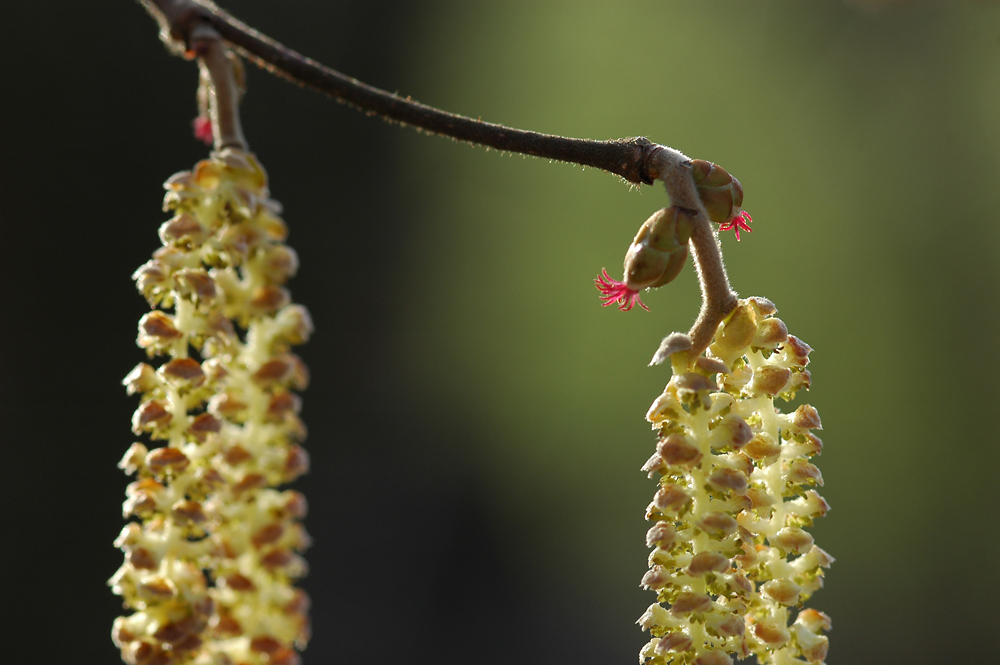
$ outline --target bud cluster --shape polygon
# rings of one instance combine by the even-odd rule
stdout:
[[[133,432],[161,445],[132,444],[119,466],[138,477],[127,487],[123,515],[132,519],[115,543],[125,552],[125,562],[109,582],[132,613],[114,621],[113,639],[130,665],[265,665],[293,665],[309,637],[308,596],[292,584],[307,571],[300,553],[309,545],[309,537],[300,521],[306,513],[306,499],[296,491],[275,489],[308,470],[308,454],[299,445],[306,437],[297,393],[308,384],[307,368],[289,348],[305,342],[313,329],[307,310],[292,303],[284,284],[298,269],[297,254],[283,243],[288,233],[277,203],[269,198],[265,172],[250,153],[225,149],[166,182],[164,209],[175,215],[158,229],[163,245],[133,276],[152,309],[139,322],[138,345],[163,361],[156,367],[142,362],[123,380],[129,393],[142,396],[132,422]]]
[[[753,654],[764,664],[822,663],[827,653],[830,619],[824,614],[801,606],[823,584],[823,572],[834,559],[816,545],[805,528],[828,511],[828,504],[813,488],[824,484],[819,469],[808,460],[821,451],[822,443],[811,431],[822,428],[816,409],[805,404],[786,415],[774,407],[774,397],[791,400],[799,389],[810,387],[809,346],[788,333],[773,304],[762,298],[743,299],[719,327],[709,351],[690,367],[674,366],[674,376],[646,414],[658,436],[657,450],[642,469],[660,475],[659,487],[645,517],[654,523],[647,533],[647,545],[653,549],[642,585],[657,592],[657,600],[637,622],[653,636],[640,652],[640,663],[655,665],[727,665]]]

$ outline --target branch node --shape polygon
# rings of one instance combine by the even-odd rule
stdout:
[[[212,13],[207,8],[191,0],[140,0],[147,10],[157,21],[160,27],[160,38],[173,53],[190,58],[194,57],[191,41],[198,26],[212,22]]]

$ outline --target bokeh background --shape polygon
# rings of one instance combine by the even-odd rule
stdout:
[[[369,1],[231,0],[227,8],[289,46],[365,81],[458,113],[540,131],[601,139],[641,135],[724,165],[742,181],[755,230],[738,245],[729,233],[722,242],[735,289],[774,300],[791,331],[814,346],[810,400],[823,417],[825,495],[834,508],[813,530],[819,544],[838,558],[812,605],[834,616],[830,664],[997,662],[998,414],[1000,103],[1000,8],[994,3],[863,4],[790,1],[506,0],[502,3]],[[314,470],[297,485],[309,496],[314,631],[306,663],[631,663],[646,638],[633,623],[654,598],[637,586],[646,566],[643,511],[655,487],[639,469],[655,445],[643,415],[669,374],[645,366],[663,335],[688,328],[699,306],[693,270],[645,299],[653,312],[602,309],[591,281],[603,266],[615,273],[638,225],[666,202],[661,187],[630,188],[596,170],[489,152],[392,126],[251,68],[243,118],[251,145],[268,169],[303,264],[292,293],[311,309],[318,332],[301,352],[314,373],[304,409]],[[137,320],[147,308],[128,277],[156,248],[163,180],[206,155],[190,134],[197,71],[192,64],[168,56],[138,3],[5,2],[0,29],[0,455],[2,510],[0,600],[5,662],[114,663],[119,659],[107,633],[121,606],[104,585],[122,559],[110,543],[122,527],[120,505],[127,480],[114,465],[132,440],[128,424],[135,405],[119,381],[144,355],[134,343]]]

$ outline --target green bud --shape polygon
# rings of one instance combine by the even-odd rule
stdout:
[[[740,211],[743,201],[743,192],[741,184],[722,167],[704,160],[692,160],[692,176],[695,182],[698,193],[711,221],[721,224],[726,223]]]
[[[659,287],[675,279],[682,269],[686,261],[688,253],[687,244],[693,228],[693,223],[687,212],[675,207],[669,207],[657,211],[642,225],[635,237],[625,257],[624,268],[625,283],[629,289],[638,290]]]

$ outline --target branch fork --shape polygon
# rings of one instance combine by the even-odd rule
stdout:
[[[689,242],[692,251],[702,295],[701,309],[695,323],[687,335],[673,333],[665,337],[649,365],[658,365],[675,354],[682,353],[674,362],[689,366],[710,344],[719,325],[736,306],[738,297],[730,286],[717,236],[696,188],[692,173],[692,161],[682,153],[666,146],[656,145],[647,158],[647,170],[654,178],[663,182],[672,205],[685,209],[694,225]]]

